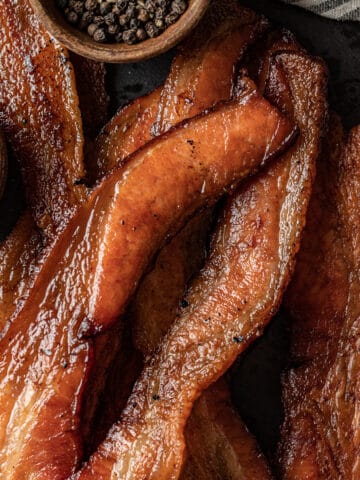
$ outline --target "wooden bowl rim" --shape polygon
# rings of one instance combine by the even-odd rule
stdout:
[[[109,63],[127,63],[145,60],[165,52],[174,46],[186,36],[187,36],[200,20],[205,12],[210,0],[189,0],[189,4],[187,9],[181,16],[178,21],[166,29],[162,34],[155,38],[149,39],[134,45],[101,43],[95,42],[87,33],[82,31],[68,23],[62,13],[55,4],[55,0],[30,0],[33,9],[42,23],[49,32],[53,36],[62,43],[70,50],[82,56],[90,58],[94,60]]]

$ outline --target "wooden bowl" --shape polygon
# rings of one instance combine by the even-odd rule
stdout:
[[[165,30],[162,34],[155,38],[148,39],[135,45],[131,45],[112,43],[97,43],[86,33],[68,23],[64,16],[62,11],[57,7],[54,0],[30,0],[32,7],[47,30],[70,50],[80,55],[99,61],[110,63],[119,63],[134,62],[147,59],[160,54],[168,50],[189,34],[189,33],[199,21],[204,13],[209,3],[209,0],[189,0],[189,4],[187,9],[181,16],[178,21]]]

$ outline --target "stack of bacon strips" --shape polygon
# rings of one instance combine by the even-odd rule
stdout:
[[[29,206],[0,248],[0,477],[6,479],[77,480],[144,479],[272,479],[272,475],[255,442],[233,408],[224,374],[250,343],[259,336],[278,309],[294,270],[318,161],[318,172],[295,277],[285,299],[293,318],[293,354],[299,366],[285,378],[286,417],[280,454],[285,479],[359,479],[359,391],[357,378],[359,303],[358,226],[360,133],[357,129],[346,139],[338,119],[328,125],[326,93],[327,71],[321,60],[309,56],[288,32],[274,30],[265,19],[229,0],[214,0],[192,37],[180,46],[163,87],[121,109],[95,137],[100,126],[105,123],[107,104],[103,66],[72,56],[43,30],[26,0],[0,0],[0,125],[21,168]]]

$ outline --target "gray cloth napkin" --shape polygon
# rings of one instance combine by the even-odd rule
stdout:
[[[329,18],[340,20],[360,20],[360,0],[282,0],[287,3],[302,7]]]

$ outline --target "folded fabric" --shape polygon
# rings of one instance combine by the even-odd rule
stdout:
[[[302,7],[329,18],[340,20],[360,20],[360,0],[282,0],[287,3]]]

